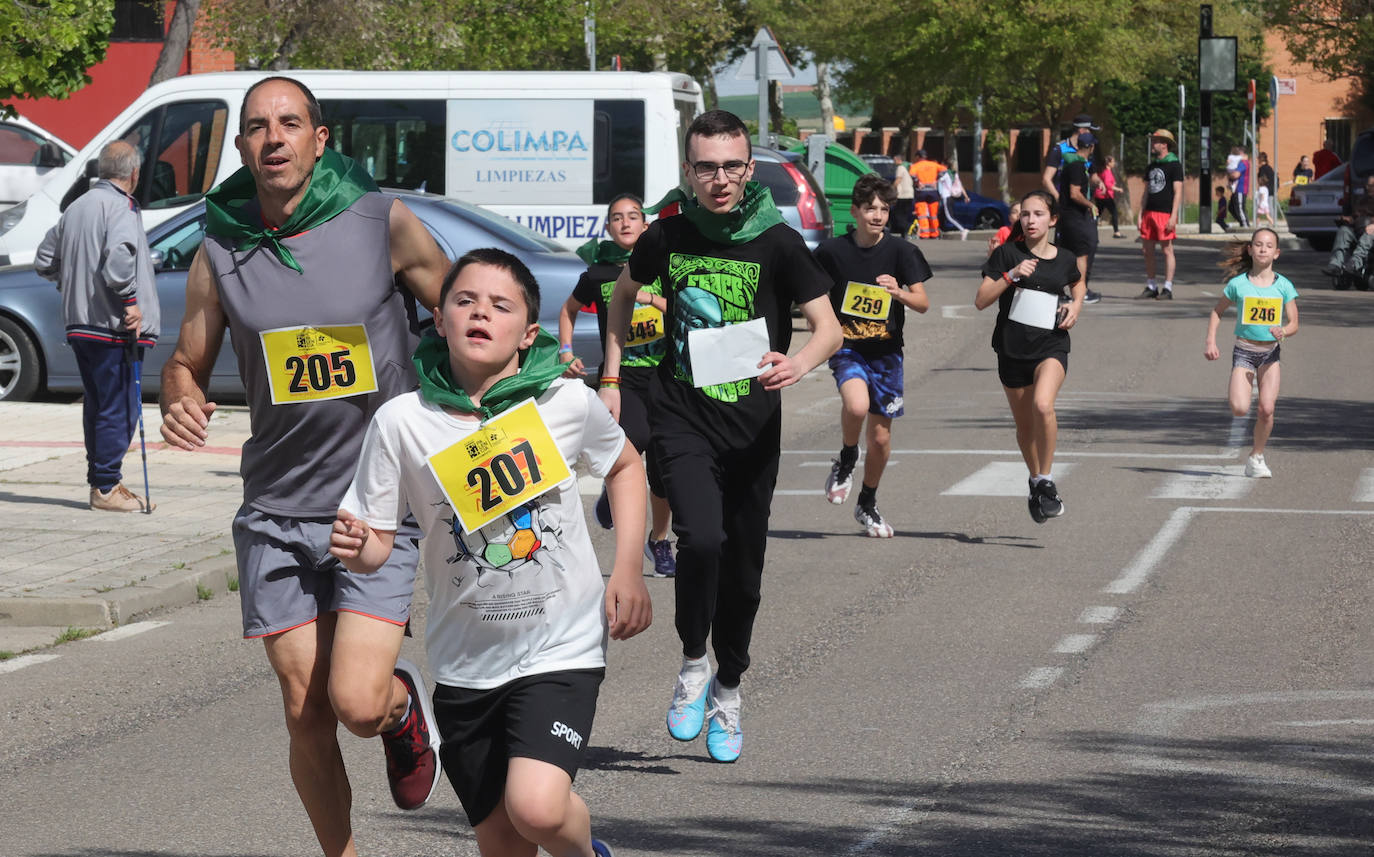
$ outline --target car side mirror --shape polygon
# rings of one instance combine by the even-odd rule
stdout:
[[[166,260],[165,256],[162,250],[158,249],[151,249],[149,254],[153,270],[156,271],[161,270]]]
[[[46,142],[41,145],[36,154],[35,166],[42,168],[55,168],[63,166],[65,162],[63,153],[54,142]]]
[[[90,160],[85,165],[83,172],[84,177],[92,181],[98,179],[99,166],[97,160]]]

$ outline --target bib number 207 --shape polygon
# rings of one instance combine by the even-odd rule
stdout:
[[[517,496],[529,485],[538,485],[542,478],[531,443],[525,440],[513,447],[510,451],[497,454],[485,465],[472,468],[467,475],[467,486],[479,488],[481,510],[488,512],[500,505],[506,497]],[[528,480],[515,459],[516,454],[522,457],[529,475]]]
[[[288,389],[291,393],[324,392],[335,386],[345,388],[353,386],[357,379],[356,371],[348,349],[327,354],[293,355],[286,358],[285,369],[292,374]]]

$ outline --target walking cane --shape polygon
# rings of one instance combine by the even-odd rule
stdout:
[[[142,409],[141,382],[141,360],[138,355],[137,332],[132,332],[128,341],[128,355],[132,370],[136,405],[138,413],[138,428],[145,488],[143,514],[151,514],[152,507],[147,466],[146,447]]]

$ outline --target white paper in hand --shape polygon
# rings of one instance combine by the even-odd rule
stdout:
[[[1058,297],[1052,293],[1017,287],[1014,293],[1009,314],[1010,319],[1026,325],[1044,329],[1055,329],[1058,306]]]
[[[757,365],[770,348],[767,325],[764,319],[758,318],[749,321],[718,328],[696,329],[688,331],[688,351],[690,356],[693,384],[698,388],[759,376],[764,370]]]

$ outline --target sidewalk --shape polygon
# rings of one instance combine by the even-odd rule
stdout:
[[[212,416],[208,448],[194,453],[170,449],[160,440],[158,406],[145,404],[144,417],[150,492],[157,507],[152,514],[95,512],[88,509],[81,404],[0,403],[0,516],[6,528],[0,543],[0,651],[17,652],[50,644],[68,627],[108,629],[151,609],[193,603],[199,597],[225,592],[236,575],[229,523],[241,502],[240,447],[249,435],[248,413],[245,408],[221,408]],[[124,461],[125,485],[143,494],[143,472],[137,437]]]

